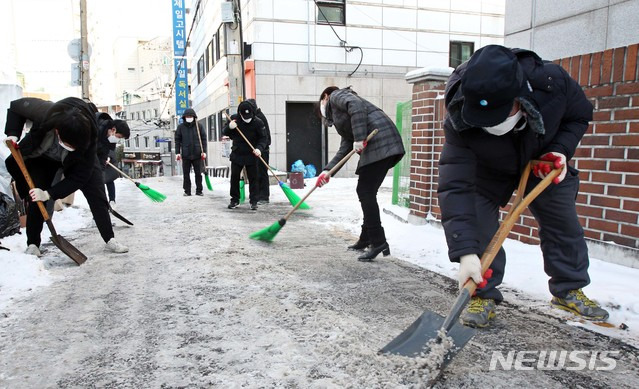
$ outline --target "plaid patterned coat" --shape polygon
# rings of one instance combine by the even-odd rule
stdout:
[[[391,157],[395,158],[394,165],[401,160],[405,152],[401,136],[392,120],[379,108],[359,96],[348,87],[331,92],[326,109],[326,125],[334,125],[341,138],[341,144],[336,154],[323,170],[329,170],[353,149],[353,142],[363,140],[375,129],[379,130],[378,134],[374,136],[361,153],[356,173],[358,173],[360,167]]]

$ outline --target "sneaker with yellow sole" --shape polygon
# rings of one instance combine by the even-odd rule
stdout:
[[[561,298],[554,296],[551,301],[552,306],[575,314],[589,320],[602,321],[608,319],[609,313],[595,302],[591,300],[583,293],[582,289],[578,289],[569,291],[565,298]]]
[[[461,316],[461,321],[464,325],[475,328],[483,328],[489,325],[489,321],[495,317],[496,315],[494,311],[496,306],[495,299],[486,299],[476,296],[471,298],[469,306],[463,313]]]

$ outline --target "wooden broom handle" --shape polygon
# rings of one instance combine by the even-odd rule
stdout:
[[[276,173],[272,170],[268,163],[265,162],[261,155],[257,157],[262,161],[262,162],[268,169],[280,184],[281,180],[277,177]],[[253,150],[255,150],[255,148],[251,143],[245,136],[241,130],[237,127],[234,129],[238,131],[238,132],[246,142],[251,148]],[[224,113],[227,118],[229,122],[233,121],[228,114],[228,113],[224,112]]]
[[[108,166],[109,165],[126,178],[135,183],[135,181],[129,176],[121,170],[114,165],[109,161],[107,161]]]
[[[23,159],[20,151],[14,147],[12,140],[6,138],[5,142],[11,153],[18,165],[28,185],[29,189],[34,189],[35,187],[34,183],[27,169]],[[50,218],[46,209],[43,202],[37,200],[36,202],[46,223]]]
[[[327,173],[330,178],[331,176],[349,160],[356,151],[357,150],[353,149],[345,156],[331,169]],[[310,195],[317,187],[315,184],[312,189],[295,205],[295,207],[290,210],[282,219],[287,220],[301,205]],[[371,138],[376,135],[379,131],[378,129],[374,129],[366,138],[366,142],[370,141]]]

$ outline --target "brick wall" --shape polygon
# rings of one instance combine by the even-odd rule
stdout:
[[[594,119],[576,151],[572,163],[580,172],[581,185],[577,201],[578,213],[587,238],[594,241],[605,243],[613,242],[624,247],[634,249],[639,248],[639,70],[637,65],[639,44],[593,53],[555,60],[579,82],[595,108]],[[440,213],[437,201],[437,163],[443,142],[442,126],[445,113],[442,99],[445,82],[439,77],[429,77],[428,72],[423,72],[422,76],[413,78],[413,123],[411,151],[411,165],[410,212],[413,218],[433,217],[440,220]],[[528,243],[538,243],[536,222],[527,210],[513,228],[510,237]]]

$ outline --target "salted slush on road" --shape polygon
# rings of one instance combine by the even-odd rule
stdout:
[[[135,225],[129,226],[113,218],[116,237],[130,248],[129,254],[107,254],[82,196],[77,196],[73,207],[53,215],[61,233],[89,259],[79,267],[50,243],[43,245],[46,254],[40,259],[22,253],[25,237],[18,235],[2,239],[13,251],[1,254],[2,272],[13,272],[21,264],[46,280],[0,301],[0,388],[114,387],[180,388],[422,388],[433,376],[428,357],[411,358],[377,353],[427,309],[445,317],[458,293],[457,281],[409,262],[402,257],[408,251],[439,258],[444,273],[453,266],[447,258],[441,229],[438,242],[421,233],[422,227],[408,225],[384,212],[383,223],[387,226],[391,255],[366,264],[357,260],[358,254],[345,248],[356,240],[361,214],[355,191],[356,180],[337,177],[306,200],[312,209],[297,211],[271,242],[249,239],[249,235],[278,221],[292,206],[276,185],[271,188],[271,202],[252,212],[247,202],[234,209],[228,209],[228,179],[211,177],[214,190],[201,196],[182,197],[182,177],[162,177],[140,180],[168,197],[162,204],[149,201],[131,182],[117,179],[118,211]],[[611,327],[608,335],[576,320],[535,297],[506,285],[505,299],[492,326],[479,331],[444,369],[434,387],[590,387],[632,388],[639,382],[639,350],[635,333]],[[379,195],[380,206],[389,207],[392,188],[385,184]],[[296,191],[301,197],[315,181],[307,181],[307,187]],[[528,265],[540,269],[540,260]],[[8,291],[0,283],[0,294]]]

